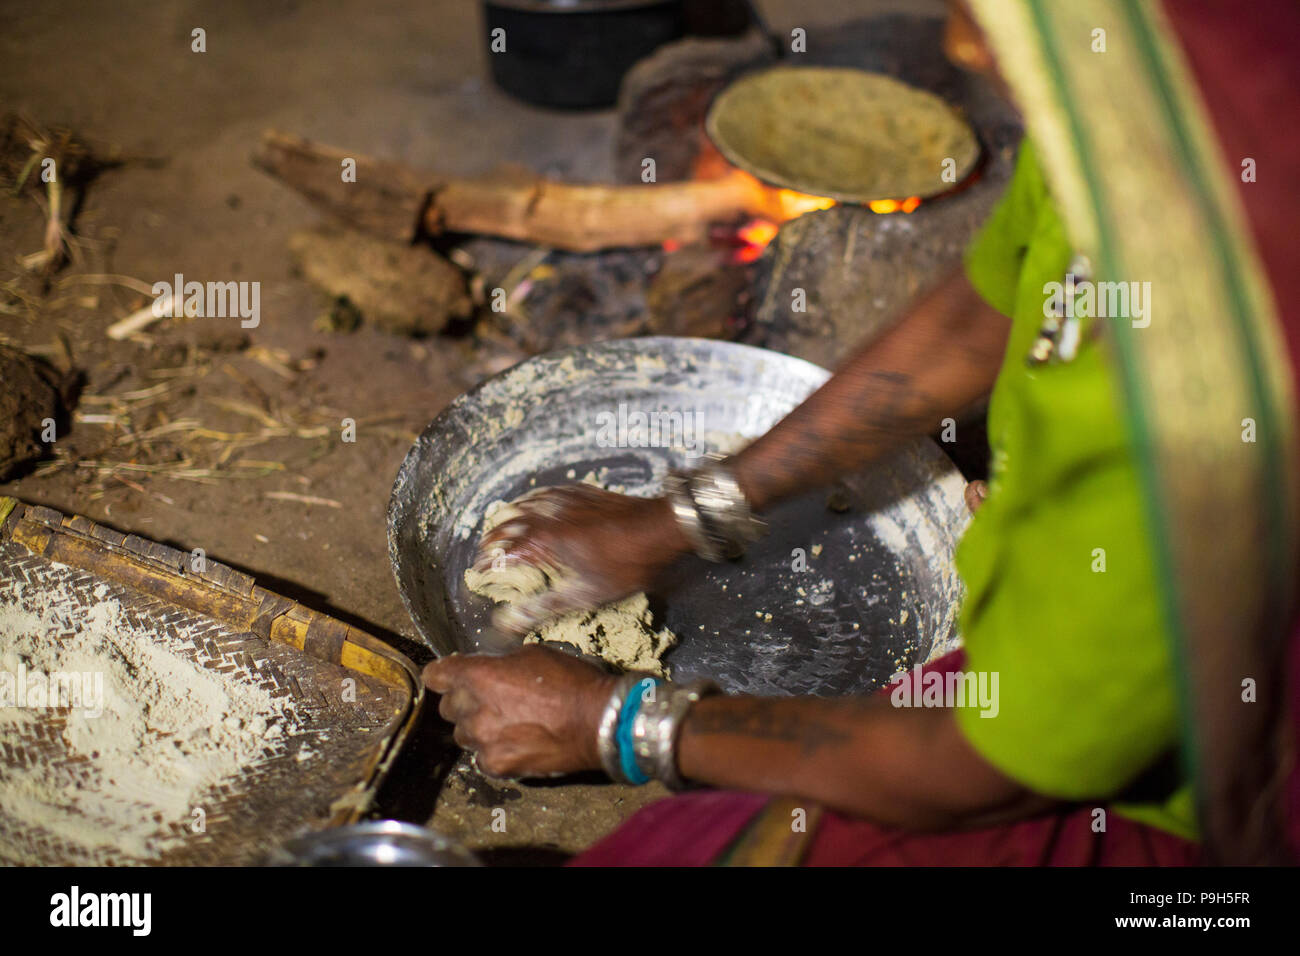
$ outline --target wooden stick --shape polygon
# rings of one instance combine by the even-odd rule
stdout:
[[[403,164],[365,157],[272,130],[265,132],[253,163],[357,229],[408,243],[424,233],[459,232],[492,235],[581,253],[622,246],[659,245],[666,241],[691,242],[706,238],[710,224],[763,213],[770,208],[770,190],[737,169],[717,179],[695,182],[617,186],[562,183],[527,174],[462,179],[421,172]],[[355,161],[356,181],[345,183],[342,174],[346,160]]]

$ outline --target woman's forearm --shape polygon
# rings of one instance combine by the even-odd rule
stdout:
[[[975,825],[1024,816],[1050,805],[989,765],[965,742],[948,708],[894,708],[887,697],[852,699],[711,697],[698,702],[685,720],[678,746],[678,768],[685,778],[710,785],[802,797],[882,824],[922,830]]]
[[[752,505],[759,511],[796,492],[825,485],[860,468],[908,438],[933,431],[945,417],[957,416],[989,392],[1000,367],[1010,327],[1009,320],[982,301],[959,268],[916,303],[901,323],[852,355],[827,383],[767,433],[734,458],[736,476]]]
[[[700,701],[688,716],[679,742],[678,765],[684,777],[711,785],[799,796],[881,823],[919,829],[959,826],[1024,815],[1048,804],[987,764],[963,739],[950,709],[894,707],[886,697],[851,699],[713,697]],[[736,475],[754,508],[761,510],[791,494],[831,482],[864,466],[909,438],[930,432],[947,416],[957,416],[989,392],[1002,363],[1011,321],[985,304],[958,269],[919,301],[896,327],[852,355],[823,387],[734,459]]]

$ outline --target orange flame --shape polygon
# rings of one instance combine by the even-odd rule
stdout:
[[[754,218],[740,228],[736,235],[741,244],[734,254],[735,260],[741,263],[749,263],[757,260],[764,250],[777,235],[778,225],[770,220]]]
[[[900,211],[909,214],[921,205],[920,197],[913,196],[900,201],[891,199],[876,200],[868,202],[868,208],[873,212],[879,214],[888,214]]]
[[[727,177],[741,178],[752,195],[750,208],[757,212],[757,217],[748,221],[735,234],[738,246],[732,257],[737,261],[747,263],[756,260],[777,234],[779,225],[811,212],[830,208],[838,204],[836,200],[769,185],[732,165],[707,139],[695,161],[693,172],[695,180],[706,180]],[[920,197],[913,196],[902,200],[888,199],[869,201],[866,206],[876,214],[911,213],[922,203]],[[665,251],[672,251],[668,243],[664,244]]]
[[[806,194],[783,188],[776,190],[775,204],[784,216],[784,221],[798,217],[806,213],[830,208],[836,205],[836,201],[830,198]]]

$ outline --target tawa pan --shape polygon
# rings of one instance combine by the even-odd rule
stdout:
[[[485,508],[496,499],[509,500],[536,486],[570,484],[594,471],[605,486],[637,495],[656,495],[669,468],[690,466],[705,451],[735,451],[768,430],[828,378],[828,372],[802,360],[747,346],[704,339],[649,337],[582,346],[533,358],[486,381],[448,406],[417,439],[397,475],[388,513],[389,549],[400,593],[422,638],[438,654],[505,650],[503,639],[488,626],[491,602],[467,591],[461,577],[474,555]],[[957,647],[956,610],[962,592],[951,555],[967,519],[961,476],[935,443],[922,438],[832,492],[837,510],[830,509],[826,490],[805,493],[766,514],[771,532],[738,561],[719,565],[686,558],[650,602],[658,624],[674,629],[681,641],[665,658],[675,679],[711,677],[731,693],[833,695],[867,692],[886,683],[891,675]],[[658,443],[647,448],[637,413],[660,413]]]

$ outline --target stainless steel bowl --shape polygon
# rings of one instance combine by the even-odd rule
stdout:
[[[450,405],[428,426],[407,455],[395,482],[388,514],[389,549],[400,593],[421,637],[436,653],[502,649],[490,642],[489,602],[466,591],[461,576],[473,556],[485,507],[494,500],[508,500],[535,486],[571,483],[592,471],[632,494],[655,494],[668,468],[689,465],[694,457],[683,447],[631,447],[602,439],[600,425],[631,411],[677,413],[699,423],[699,451],[734,450],[764,433],[827,379],[827,371],[798,359],[756,348],[712,340],[649,337],[582,346],[529,360],[485,382]],[[811,491],[767,514],[772,532],[739,562],[715,565],[687,558],[651,605],[660,620],[678,634],[681,642],[666,658],[676,678],[711,677],[730,690],[766,694],[861,693],[881,685],[893,673],[956,646],[955,613],[961,590],[950,556],[967,518],[960,475],[934,443],[923,438],[854,480],[853,507],[844,514],[828,510],[826,491]],[[794,551],[802,550],[806,567],[798,571]]]
[[[350,825],[314,833],[289,841],[274,857],[272,862],[278,865],[317,866],[392,866],[415,867],[456,867],[481,865],[472,853],[438,833],[412,824],[391,820],[384,820]]]

